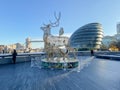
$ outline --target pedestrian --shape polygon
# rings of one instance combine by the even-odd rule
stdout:
[[[2,50],[3,52],[4,55],[4,50]]]
[[[95,51],[91,50],[91,56],[94,56],[94,52]]]
[[[16,59],[17,53],[15,49],[14,49],[12,54],[12,58],[14,65],[16,63]]]

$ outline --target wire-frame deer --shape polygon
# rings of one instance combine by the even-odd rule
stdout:
[[[51,21],[50,19],[48,24],[44,24],[44,22],[42,27],[40,27],[43,31],[44,32],[43,39],[45,43],[45,47],[43,48],[47,48],[46,47],[47,42],[46,44],[46,38],[51,35],[51,28],[54,27],[58,27],[59,26],[59,22],[61,17],[61,13],[59,11],[59,14],[57,18],[56,13],[54,13],[54,16],[56,20],[55,22],[51,22]]]
[[[58,39],[58,37],[56,36],[51,35],[51,28],[54,27],[58,27],[59,26],[59,22],[61,17],[61,13],[60,12],[57,18],[56,13],[54,13],[54,16],[56,20],[54,23],[49,20],[50,23],[48,24],[43,24],[44,26],[40,28],[42,29],[44,33],[43,37],[44,43],[44,48],[48,56],[47,59],[48,60],[54,56],[54,52],[55,54],[57,50],[57,54],[58,53],[63,56],[64,59],[66,55],[67,58],[68,52],[67,53],[63,53],[59,47],[59,46],[54,45],[57,43],[55,42],[52,43],[52,41],[50,41],[50,38],[54,39]],[[62,35],[64,32],[63,28],[60,28],[59,35]],[[66,47],[64,47],[68,49],[70,48]],[[64,41],[65,40],[61,41],[64,42]]]

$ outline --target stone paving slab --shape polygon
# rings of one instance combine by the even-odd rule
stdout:
[[[0,90],[120,90],[120,62],[118,61],[113,61],[102,59],[100,59],[94,58],[94,60],[90,62],[90,63],[80,70],[80,72],[69,70],[63,71],[65,70],[56,70],[44,69],[40,69],[37,67],[31,67],[31,63],[29,62],[20,63],[14,64],[10,64],[0,65]],[[85,59],[85,56],[83,59],[81,56],[81,61]],[[89,59],[88,56],[87,58]]]

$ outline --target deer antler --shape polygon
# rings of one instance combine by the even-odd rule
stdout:
[[[49,24],[45,24],[43,23],[44,26],[40,28],[43,30],[45,30],[43,29],[50,27],[48,28],[55,27],[59,26],[59,22],[61,17],[61,13],[59,11],[58,17],[56,16],[56,12],[54,12],[54,16],[56,20],[54,23],[49,20],[51,22]]]
[[[49,19],[51,27],[54,27],[59,26],[59,21],[61,17],[61,13],[59,11],[59,14],[57,18],[56,13],[55,11],[54,16],[56,20],[53,24]]]

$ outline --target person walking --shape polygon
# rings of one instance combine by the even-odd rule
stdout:
[[[95,51],[91,50],[91,56],[94,56],[94,52]]]
[[[14,49],[12,54],[12,58],[14,65],[16,63],[16,59],[17,53],[15,49]]]

